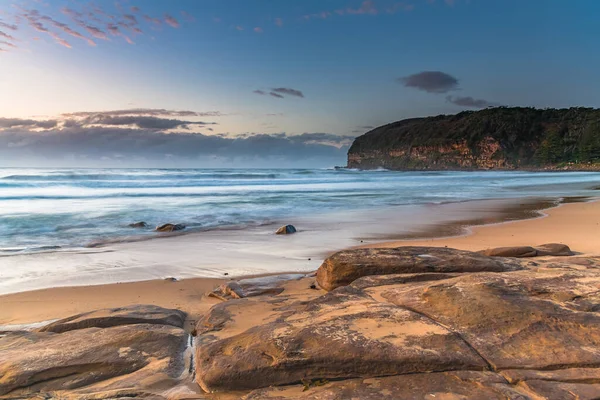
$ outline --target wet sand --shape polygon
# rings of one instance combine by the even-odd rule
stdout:
[[[165,307],[180,309],[190,314],[190,320],[194,320],[210,307],[218,301],[203,295],[228,279],[221,275],[225,279],[203,278],[186,279],[174,282],[161,279],[138,282],[89,286],[54,288],[11,294],[0,296],[0,325],[26,324],[66,317],[78,313],[101,308],[122,306],[132,304],[154,304]],[[535,245],[552,242],[568,244],[576,253],[600,255],[600,237],[598,233],[600,226],[600,201],[564,204],[558,207],[547,210],[541,214],[530,210],[532,219],[492,224],[467,228],[468,232],[464,236],[432,239],[386,241],[382,243],[365,243],[366,247],[391,247],[412,245],[431,246],[445,246],[467,250],[481,250],[492,247],[519,245]],[[481,218],[465,218],[430,227],[431,233],[463,232],[465,223],[476,221],[482,222]],[[485,222],[497,222],[507,215],[515,215],[497,208],[495,217],[485,218]],[[320,261],[312,260],[309,264],[314,271],[319,265]]]

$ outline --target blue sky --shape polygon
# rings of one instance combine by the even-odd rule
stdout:
[[[319,153],[318,165],[342,163],[351,138],[376,126],[404,118],[450,113],[496,105],[549,107],[600,106],[600,50],[599,2],[592,0],[370,0],[316,0],[298,1],[236,0],[22,1],[0,0],[0,63],[0,154],[7,164],[119,164],[132,155],[101,143],[129,134],[137,135],[131,151],[142,165],[150,158],[159,164],[195,166],[229,165],[231,159],[261,165],[286,160],[295,165],[305,161],[312,166],[311,153]],[[212,149],[183,157],[176,143]],[[158,120],[176,118],[186,122],[168,129]],[[253,154],[231,148],[252,142]],[[56,125],[35,126],[37,120],[56,121]],[[173,116],[172,109],[197,113]],[[85,147],[94,134],[94,148]],[[253,146],[266,140],[265,149]],[[217,142],[218,151],[205,144]],[[134,117],[146,119],[141,124]]]

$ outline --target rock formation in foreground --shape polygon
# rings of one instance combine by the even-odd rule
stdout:
[[[392,249],[360,249],[341,252],[329,258],[315,275],[260,278],[231,282],[214,291],[220,300],[196,323],[193,340],[184,332],[181,312],[150,306],[137,306],[86,313],[57,322],[35,332],[8,333],[0,339],[0,398],[80,398],[91,399],[112,398],[289,400],[294,399],[334,400],[353,399],[512,399],[517,400],[600,399],[600,259],[578,256],[554,256],[547,253],[570,254],[570,249],[556,245],[497,249],[489,254],[530,254],[533,247],[538,257],[518,258],[496,257],[445,248],[411,247]],[[323,285],[328,291],[314,287],[316,283]]]
[[[355,139],[348,153],[348,167],[364,169],[384,168],[402,170],[433,170],[546,168],[551,169],[579,169],[600,170],[600,110],[582,108],[560,109],[510,108],[501,107],[472,112],[463,112],[456,115],[443,115],[434,117],[407,119],[379,127]]]

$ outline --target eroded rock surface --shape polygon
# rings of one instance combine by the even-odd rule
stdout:
[[[196,378],[206,392],[255,389],[244,399],[419,399],[424,398],[461,399],[600,399],[600,286],[600,268],[596,259],[587,257],[559,258],[541,258],[535,261],[487,257],[480,254],[441,249],[411,248],[393,252],[377,251],[345,253],[343,260],[349,271],[366,266],[367,271],[396,271],[384,274],[344,275],[351,284],[328,292],[305,291],[306,297],[291,296],[286,288],[280,295],[227,301],[214,307],[197,325]],[[247,316],[255,319],[248,324]]]
[[[167,309],[152,305],[133,305],[131,306],[108,309],[104,309],[76,315],[54,322],[39,329],[40,332],[49,332],[60,333],[72,330],[95,327],[104,328],[115,326],[131,324],[146,324],[169,325],[182,328],[186,317],[185,313],[181,311],[173,309]]]
[[[397,248],[372,248],[347,250],[339,252],[326,259],[317,271],[317,281],[322,288],[329,291],[341,286],[348,285],[360,277],[372,275],[427,273],[461,273],[486,272],[499,272],[515,270],[520,268],[519,264],[512,260],[495,258],[471,252],[446,248],[422,247],[399,247]]]
[[[570,256],[575,255],[568,246],[563,244],[553,243],[533,247],[531,246],[525,246],[503,247],[489,249],[479,252],[484,255],[494,257],[510,257],[521,258],[547,256]]]

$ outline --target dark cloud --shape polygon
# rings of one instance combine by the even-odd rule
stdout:
[[[276,93],[299,97],[304,98],[304,96],[302,92],[298,90],[289,88],[285,88],[281,87],[282,88],[273,88],[272,91]]]
[[[136,108],[134,109],[129,109],[119,110],[82,112],[66,113],[61,115],[64,117],[79,117],[102,116],[160,116],[183,117],[216,117],[223,116],[222,112],[216,111],[200,112],[185,110],[149,109],[151,108]]]
[[[141,129],[156,130],[168,130],[177,128],[186,129],[191,125],[209,125],[214,123],[201,122],[181,120],[174,119],[160,118],[152,116],[116,116],[97,114],[99,115],[90,116],[78,122],[80,126],[98,125],[121,126],[135,126]]]
[[[469,96],[465,97],[451,96],[447,96],[446,98],[448,102],[452,103],[459,106],[474,108],[482,108],[498,106],[498,104],[490,102],[486,100],[480,99],[475,99]]]
[[[28,119],[10,118],[0,118],[0,129],[19,127],[37,128],[48,129],[56,127],[58,122],[57,120],[44,120],[44,121]]]
[[[270,92],[269,95],[271,95],[273,97],[279,98],[283,98],[285,97],[279,94],[274,92]]]
[[[266,95],[266,92],[256,89],[258,90],[254,90],[253,93],[261,95]]]
[[[399,82],[403,83],[405,87],[409,87],[424,91],[431,93],[446,93],[450,91],[458,89],[459,81],[454,77],[446,73],[438,71],[424,71],[406,77],[400,78]]]
[[[241,165],[248,166],[269,161],[273,165],[296,165],[300,162],[314,162],[318,160],[318,165],[334,165],[344,162],[351,137],[339,136],[327,133],[305,133],[301,135],[292,136],[281,133],[272,135],[252,133],[238,136],[218,135],[207,135],[196,133],[178,132],[167,134],[153,130],[143,129],[73,126],[39,132],[32,132],[26,129],[16,129],[0,132],[0,157],[7,166],[34,160],[38,166],[46,160],[49,165],[69,159],[77,159],[80,166],[83,159],[93,165],[99,165],[118,156],[128,160],[144,160],[147,165],[193,165],[216,158],[227,160],[244,160]]]

